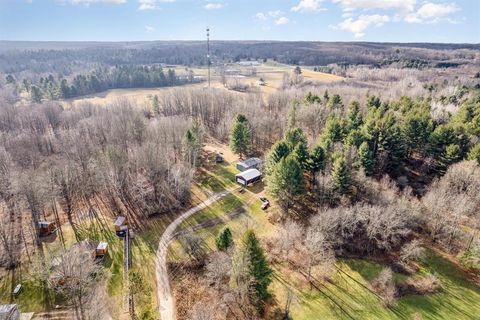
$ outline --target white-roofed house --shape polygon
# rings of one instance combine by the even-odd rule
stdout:
[[[261,172],[259,170],[255,169],[249,169],[240,173],[235,176],[236,180],[236,182],[244,186],[244,187],[248,186],[248,185],[258,181],[261,180],[262,176]]]

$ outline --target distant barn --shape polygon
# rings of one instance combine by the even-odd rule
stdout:
[[[242,172],[251,169],[260,169],[262,163],[261,159],[257,158],[250,158],[236,164],[236,168],[240,171]]]

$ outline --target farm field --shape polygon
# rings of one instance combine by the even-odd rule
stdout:
[[[99,93],[77,98],[69,99],[61,102],[67,108],[80,104],[88,103],[102,105],[107,105],[119,100],[125,99],[132,102],[141,107],[150,103],[153,96],[161,94],[172,90],[176,88],[185,89],[193,88],[198,89],[204,88],[208,85],[205,81],[200,83],[191,84],[175,87],[148,88],[130,89],[114,89]],[[283,77],[285,73],[291,73],[295,67],[277,63],[266,63],[255,67],[257,76],[245,76],[241,78],[241,81],[255,87],[259,88],[265,97],[271,93],[281,89]],[[345,80],[342,77],[330,74],[319,72],[315,72],[308,68],[302,68],[302,74],[305,80],[313,81],[321,83],[326,83],[339,82]],[[214,88],[228,90],[222,85],[220,76],[214,72],[212,67],[212,77],[211,86]],[[188,68],[197,76],[207,77],[207,68]],[[179,74],[186,73],[186,68],[182,66],[177,66],[173,69]],[[261,77],[266,81],[266,86],[258,86],[257,82]],[[251,67],[240,67],[238,71],[243,72],[250,71]]]

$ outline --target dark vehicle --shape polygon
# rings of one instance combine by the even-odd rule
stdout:
[[[215,158],[215,162],[218,163],[223,163],[224,161],[223,153],[219,152],[217,152]]]

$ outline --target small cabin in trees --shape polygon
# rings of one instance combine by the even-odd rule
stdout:
[[[5,305],[0,305],[0,320],[19,320],[20,318],[20,312],[17,304],[7,304]]]
[[[102,258],[107,254],[108,250],[108,243],[106,242],[99,242],[95,250],[95,257],[98,258]]]
[[[240,184],[245,187],[258,181],[261,180],[262,176],[261,172],[259,170],[255,169],[249,169],[240,173],[235,176],[236,180],[236,182]]]
[[[260,169],[262,163],[261,159],[257,158],[250,158],[236,164],[236,168],[240,171],[242,172],[251,169]]]
[[[39,232],[39,236],[42,237],[48,236],[52,234],[56,231],[56,224],[53,222],[44,221],[40,221],[38,224]]]

